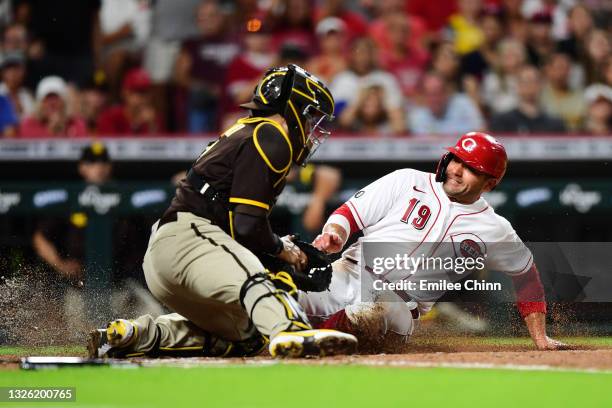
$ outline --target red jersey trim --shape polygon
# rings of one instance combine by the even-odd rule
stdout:
[[[355,221],[359,221],[360,224],[361,222],[361,226],[358,230],[364,229],[365,228],[365,224],[361,218],[354,204],[349,201],[345,202],[348,206],[353,215],[357,216],[355,217],[357,218],[353,220]]]
[[[546,306],[544,289],[542,284],[535,264],[533,264],[531,268],[526,273],[512,277],[512,281],[514,286],[517,300],[516,304],[521,317],[525,317],[530,314],[535,312],[546,313]]]
[[[332,213],[335,215],[339,215],[342,216],[348,220],[350,228],[350,234],[360,231],[360,229],[357,224],[351,210],[346,203],[344,203]]]

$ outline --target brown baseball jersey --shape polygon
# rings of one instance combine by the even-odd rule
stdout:
[[[212,220],[227,233],[233,236],[230,222],[233,207],[239,203],[262,208],[269,212],[285,184],[285,177],[290,168],[292,160],[292,148],[288,136],[278,123],[266,118],[254,117],[241,119],[218,139],[205,149],[192,166],[194,171],[223,196],[228,198],[227,212]],[[205,209],[205,198],[191,185],[187,179],[183,179],[178,185],[174,199],[166,213],[184,211],[207,218],[211,217]]]

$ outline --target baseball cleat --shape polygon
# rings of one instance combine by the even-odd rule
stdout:
[[[278,358],[296,358],[310,356],[329,356],[353,354],[356,350],[358,341],[355,336],[340,331],[324,329],[317,330],[308,330],[292,332],[281,332],[270,341],[269,351],[272,356]]]
[[[106,329],[96,329],[91,331],[88,336],[87,347],[89,358],[106,358],[121,357],[125,356],[124,348],[131,344],[136,332],[135,324],[123,319],[119,319],[109,323]]]
[[[111,322],[107,325],[106,334],[107,334],[108,342],[112,347],[124,347],[128,345],[131,341],[134,335],[136,330],[135,325],[131,322],[127,320],[123,319],[118,319]]]
[[[108,343],[105,329],[95,329],[90,332],[88,336],[87,343],[88,358],[94,359],[108,357],[108,351],[112,348]]]

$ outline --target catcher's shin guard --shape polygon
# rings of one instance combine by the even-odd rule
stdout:
[[[248,339],[240,341],[229,341],[214,337],[212,334],[207,333],[202,355],[206,357],[249,357],[258,355],[265,349],[268,344],[267,338],[258,333],[256,333]]]
[[[266,307],[275,309],[283,314],[287,321],[285,326],[276,331],[284,331],[307,330],[312,328],[306,316],[301,307],[291,295],[298,292],[290,276],[282,273],[274,275],[272,280],[268,274],[260,273],[249,277],[242,286],[240,293],[240,300],[242,307],[246,310],[249,317],[257,327],[258,325],[257,317],[255,314],[262,302],[271,299],[275,299],[274,303],[267,302]],[[265,335],[271,335],[276,334],[271,332],[261,332]],[[285,290],[286,287],[289,291]]]
[[[106,329],[97,329],[90,332],[87,344],[89,358],[125,358],[146,356],[155,358],[164,356],[175,357],[244,357],[259,355],[268,345],[268,339],[257,332],[248,339],[240,341],[233,341],[225,340],[208,333],[204,333],[204,343],[198,346],[182,347],[164,347],[161,343],[161,334],[160,329],[156,327],[155,341],[152,347],[145,349],[134,350],[134,346],[138,339],[138,326],[130,321],[119,319],[109,323]]]
[[[267,347],[268,341],[265,337],[258,333],[245,340],[239,341],[231,341],[220,338],[208,332],[204,336],[204,344],[200,346],[184,347],[161,347],[158,340],[153,349],[144,354],[148,357],[216,357],[221,358],[228,357],[249,357],[258,355]]]

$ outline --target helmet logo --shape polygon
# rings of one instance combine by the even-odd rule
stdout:
[[[477,145],[477,143],[474,139],[470,138],[467,138],[462,141],[461,145],[464,150],[468,152],[472,152]]]

